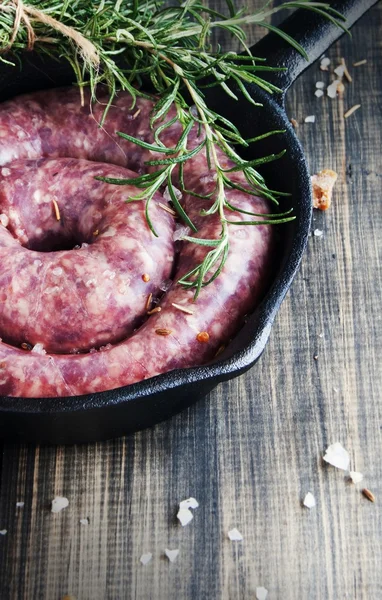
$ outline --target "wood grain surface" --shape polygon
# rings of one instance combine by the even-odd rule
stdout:
[[[381,326],[382,134],[382,4],[378,5],[354,27],[352,40],[346,36],[327,53],[336,66],[344,56],[354,78],[341,99],[315,98],[315,82],[331,77],[314,66],[299,79],[288,94],[288,114],[299,121],[298,131],[312,171],[333,167],[340,174],[331,210],[315,215],[313,227],[323,230],[323,237],[311,236],[301,269],[275,323],[267,349],[258,364],[244,376],[220,386],[203,401],[169,421],[127,438],[86,446],[49,448],[4,445],[1,470],[0,529],[8,532],[0,537],[0,600],[60,600],[69,593],[79,600],[254,600],[257,585],[269,589],[268,600],[382,599],[382,341]],[[347,481],[346,474],[321,461],[326,446],[339,440],[350,452],[352,469],[364,472],[364,482],[356,486]],[[177,503],[192,494],[200,503],[192,522],[183,529],[176,521]],[[56,494],[68,497],[70,506],[58,515],[50,513],[50,502]],[[310,510],[302,506],[302,499],[309,490],[316,496],[317,506]],[[236,526],[243,535],[243,542],[230,542],[226,532]],[[177,561],[171,565],[164,555],[164,549],[181,549]],[[361,495],[363,484],[376,494],[374,505]],[[345,121],[343,112],[358,102],[362,108]],[[140,564],[139,557],[147,551],[154,555],[147,567]],[[304,124],[304,117],[315,113],[315,124]],[[353,69],[353,62],[366,58],[367,64]],[[251,0],[250,5],[258,6],[261,0]],[[87,516],[89,525],[79,524]]]

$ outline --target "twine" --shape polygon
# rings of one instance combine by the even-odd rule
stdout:
[[[96,48],[93,43],[76,30],[63,24],[57,20],[32,6],[25,5],[22,0],[12,0],[12,4],[6,5],[0,3],[0,9],[9,12],[10,9],[15,11],[15,15],[13,27],[13,31],[6,50],[10,49],[15,41],[21,25],[22,20],[26,28],[28,39],[28,50],[32,50],[36,40],[36,36],[30,21],[29,17],[54,29],[75,42],[84,60],[92,64],[93,66],[98,67],[100,62],[99,56]],[[39,41],[44,40],[41,37]],[[44,38],[50,40],[52,38]]]

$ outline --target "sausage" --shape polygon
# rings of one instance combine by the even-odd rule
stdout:
[[[84,89],[84,101],[82,106],[79,89],[75,87],[53,89],[22,95],[1,104],[0,119],[0,167],[18,159],[28,159],[70,157],[114,164],[127,167],[139,173],[144,171],[142,149],[133,143],[116,135],[116,131],[121,131],[145,141],[153,141],[148,124],[152,103],[148,100],[139,97],[134,107],[130,94],[121,92],[110,107],[104,125],[100,125],[105,107],[108,101],[108,92],[101,89],[97,93],[97,102],[92,104],[89,90]],[[173,137],[181,131],[177,125],[171,132]]]
[[[161,194],[156,194],[150,206],[151,217],[156,223],[158,237],[153,236],[146,221],[143,202],[126,203],[126,199],[141,191],[131,186],[117,187],[95,179],[107,175],[120,178],[134,177],[134,173],[123,168],[83,160],[63,159],[41,159],[37,161],[17,161],[1,169],[0,186],[0,204],[8,223],[7,228],[0,227],[0,311],[1,333],[3,340],[16,345],[42,345],[47,352],[70,353],[87,350],[122,340],[137,327],[146,312],[145,306],[148,294],[156,294],[161,283],[170,277],[174,258],[174,218],[160,207],[165,202]],[[67,250],[51,251],[66,246]]]
[[[273,229],[269,225],[251,226],[229,225],[229,255],[220,276],[202,290],[195,302],[194,291],[183,287],[176,282],[191,269],[202,261],[209,248],[183,241],[176,262],[173,284],[159,303],[160,311],[154,313],[135,331],[121,341],[110,342],[111,347],[94,349],[80,354],[37,353],[15,347],[5,341],[0,344],[0,393],[9,396],[40,397],[80,395],[128,385],[173,369],[202,364],[212,359],[220,349],[236,332],[242,323],[244,315],[254,309],[264,293],[272,272],[274,238]],[[110,141],[117,129],[132,135],[139,135],[148,141],[153,141],[147,121],[150,108],[148,101],[139,99],[133,110],[142,111],[131,120],[125,117],[131,114],[131,98],[126,94],[120,94],[106,122],[109,131],[100,131],[91,116],[86,123],[86,137],[82,138],[83,129],[81,122],[87,114],[77,103],[64,103],[65,122],[70,119],[70,132],[66,128],[59,134],[60,125],[52,125],[62,91],[54,91],[40,95],[29,95],[27,102],[28,110],[24,109],[22,99],[16,99],[18,114],[23,128],[31,134],[27,145],[19,144],[12,150],[16,159],[25,159],[33,146],[38,158],[51,152],[53,157],[69,154],[75,158],[107,161],[119,164],[122,160],[119,147],[113,149]],[[215,214],[208,217],[201,216],[201,210],[209,207],[215,198],[214,174],[208,167],[205,153],[202,151],[185,164],[185,187],[203,195],[213,193],[209,201],[183,193],[182,204],[198,229],[197,237],[210,239],[219,237],[221,226],[220,217]],[[243,210],[264,214],[270,212],[266,199],[251,196],[235,189],[226,190],[227,201]],[[151,153],[128,143],[122,147],[124,165],[141,171],[148,168],[143,163]],[[47,114],[46,121],[51,129],[49,149],[41,143],[42,113],[38,129],[27,129],[27,111],[34,115],[42,105]],[[165,130],[161,141],[171,148],[179,135],[179,128]],[[69,139],[77,126],[80,132],[79,137],[72,137],[73,148],[61,141],[67,132]],[[195,128],[190,134],[189,147],[194,147],[201,141]],[[230,220],[242,221],[242,214],[230,211]],[[219,159],[224,166],[230,166],[229,160],[218,150]],[[37,174],[42,164],[50,170],[50,160],[37,163]],[[0,132],[11,125],[6,125],[0,111]],[[117,167],[106,166],[104,172],[112,176]],[[237,183],[245,184],[244,177],[239,173],[235,173]],[[112,186],[115,193],[126,191],[125,187]],[[7,103],[7,115],[12,113],[11,100]],[[11,150],[3,150],[3,159],[10,155]],[[75,92],[71,90],[61,97],[67,98]],[[85,141],[91,144],[86,153]],[[37,229],[33,223],[31,235]],[[82,250],[71,250],[78,255]],[[77,138],[83,142],[75,144]],[[18,122],[16,117],[12,127]]]

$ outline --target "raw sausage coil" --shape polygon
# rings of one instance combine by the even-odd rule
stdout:
[[[152,153],[116,136],[115,131],[122,131],[150,142],[153,138],[147,121],[153,104],[140,98],[133,108],[128,94],[120,93],[110,110],[104,128],[97,127],[107,95],[91,108],[88,94],[83,108],[76,87],[35,93],[6,102],[0,108],[0,161],[2,165],[0,188],[0,281],[3,307],[0,311],[0,394],[19,397],[41,397],[78,395],[116,388],[177,368],[201,364],[211,359],[238,329],[246,313],[252,310],[263,294],[271,273],[273,236],[271,226],[230,226],[230,252],[221,275],[204,289],[195,303],[192,291],[175,282],[202,260],[209,248],[182,241],[172,277],[174,282],[160,301],[159,308],[142,322],[144,314],[164,287],[161,283],[169,279],[174,261],[173,237],[174,219],[164,208],[166,201],[158,194],[151,205],[160,237],[155,238],[144,219],[142,202],[124,203],[135,190],[95,181],[95,175],[125,178],[127,168],[141,173],[146,169],[144,162],[153,158]],[[221,224],[218,214],[203,218],[200,213],[214,201],[183,194],[182,204],[198,229],[197,237],[212,239],[220,236]],[[205,196],[213,191],[215,183],[204,153],[200,152],[185,164],[185,187]],[[233,189],[226,192],[231,204],[256,213],[270,212],[266,201]],[[173,147],[180,135],[180,125],[163,131],[162,139],[166,146]],[[191,131],[188,147],[199,144],[198,131]],[[240,214],[232,212],[229,220],[241,220]],[[39,268],[45,273],[45,282],[40,285]],[[236,181],[244,183],[239,172]],[[84,243],[86,248],[73,248]]]

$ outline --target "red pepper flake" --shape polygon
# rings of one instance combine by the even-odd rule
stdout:
[[[98,236],[99,234],[99,230],[97,229],[93,232],[93,236]]]
[[[155,332],[157,335],[166,336],[170,335],[172,332],[172,330],[163,328],[158,328],[160,329],[156,329]]]
[[[25,342],[21,344],[21,348],[24,350],[29,350],[29,352],[32,348],[33,347],[29,344]]]
[[[151,310],[147,311],[148,316],[149,315],[161,312],[161,307],[156,307]]]
[[[146,273],[142,275],[142,280],[146,283],[150,281],[150,278],[149,274]]]
[[[197,341],[202,343],[206,343],[209,341],[210,337],[208,333],[209,332],[204,331],[203,332],[199,332],[196,337]]]

